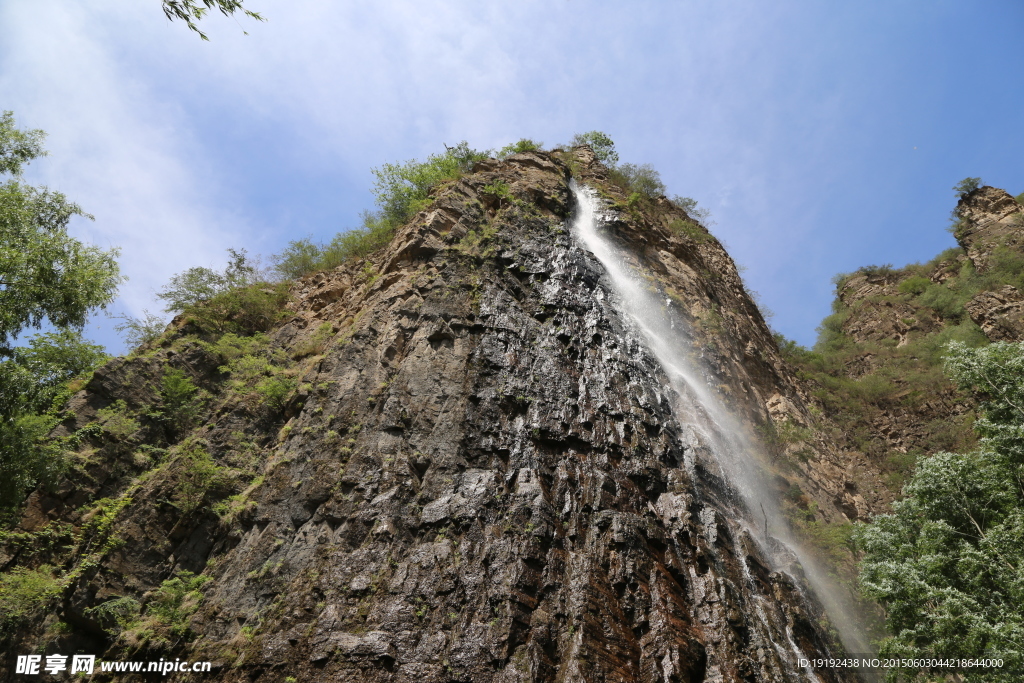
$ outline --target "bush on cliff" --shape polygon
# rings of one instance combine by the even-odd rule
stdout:
[[[1024,673],[1024,561],[1024,344],[997,343],[976,350],[957,342],[949,344],[946,369],[961,388],[973,392],[981,401],[983,417],[974,424],[981,441],[976,450],[963,454],[941,452],[920,461],[910,483],[904,488],[905,498],[893,505],[893,514],[877,516],[870,524],[859,526],[854,536],[864,554],[861,566],[861,586],[885,607],[890,636],[882,642],[882,656],[956,658],[998,657],[1004,660],[1003,668],[966,672],[966,681],[1018,681]],[[929,675],[923,672],[915,676],[922,681]]]
[[[667,188],[661,180],[659,172],[649,164],[638,165],[629,163],[609,168],[609,178],[624,190],[645,198],[654,198],[665,194]]]
[[[539,150],[543,148],[543,143],[537,142],[531,139],[523,138],[516,142],[505,146],[497,152],[497,159],[504,159],[514,154]]]
[[[281,319],[283,306],[290,299],[286,284],[268,282],[257,261],[248,257],[245,250],[227,249],[231,257],[223,272],[204,267],[194,267],[175,275],[157,296],[167,302],[165,310],[170,313],[182,313],[188,322],[201,332],[209,334],[237,333],[250,335],[269,329]],[[118,328],[131,330],[148,324],[126,316],[126,323]]]
[[[327,244],[318,244],[307,238],[290,242],[282,253],[274,257],[275,270],[281,278],[295,279],[304,275],[334,268],[352,259],[365,256],[387,245],[398,228],[429,203],[430,192],[442,183],[456,179],[468,171],[475,162],[488,158],[489,152],[474,150],[464,141],[442,153],[429,156],[426,161],[411,160],[401,163],[387,163],[372,170],[376,180],[373,190],[378,210],[374,212],[364,212],[361,227],[339,233]],[[501,152],[525,151],[539,147],[539,143],[524,139],[505,148]]]

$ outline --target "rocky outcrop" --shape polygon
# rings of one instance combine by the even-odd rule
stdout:
[[[721,244],[665,198],[631,206],[586,148],[575,154],[528,153],[479,164],[470,175],[437,188],[432,205],[406,225],[387,248],[363,261],[296,282],[288,321],[258,340],[196,339],[183,327],[155,349],[104,367],[78,396],[64,434],[89,432],[75,455],[77,472],[54,491],[34,492],[23,513],[20,539],[65,532],[67,541],[44,550],[29,543],[8,545],[4,568],[58,566],[64,581],[56,616],[71,629],[53,631],[54,616],[27,621],[7,639],[7,652],[78,650],[124,659],[176,657],[215,662],[205,681],[307,681],[794,681],[808,678],[795,656],[838,651],[797,568],[780,566],[749,532],[758,523],[712,467],[700,439],[678,416],[667,378],[635,332],[618,315],[599,263],[569,235],[570,175],[601,188],[613,217],[608,228],[692,326],[712,384],[748,425],[813,424],[808,404]],[[820,435],[810,431],[783,447],[803,454],[776,477],[780,495],[797,484],[816,501],[813,514],[835,521],[866,513],[846,465]],[[208,578],[172,639],[161,642],[145,626],[165,582],[185,570]],[[182,371],[202,389],[201,411],[186,430],[159,413],[168,400],[160,382],[170,367]],[[137,604],[135,619],[109,617],[125,597]],[[257,380],[244,386],[239,358],[251,358]],[[271,381],[290,379],[295,390],[277,400]],[[822,669],[818,681],[845,681],[843,671]]]
[[[999,246],[1021,251],[1024,247],[1024,209],[1007,191],[997,188],[986,186],[973,191],[960,199],[954,213],[959,219],[956,238],[980,273],[986,270],[993,253]]]
[[[986,336],[992,341],[1018,341],[1024,338],[1024,295],[1016,288],[1010,285],[1006,285],[998,290],[980,293],[970,300],[965,307],[973,322],[978,325]]]
[[[985,341],[1019,341],[1024,339],[1024,296],[1013,283],[1019,283],[1021,260],[1024,256],[1024,209],[1007,191],[983,186],[962,197],[953,213],[955,234],[961,248],[948,250],[928,264],[914,264],[898,270],[887,265],[863,267],[839,280],[835,313],[825,324],[831,336],[830,366],[823,380],[820,366],[805,368],[805,377],[812,377],[809,390],[830,407],[836,425],[831,438],[843,455],[850,477],[860,483],[859,491],[870,512],[883,512],[898,493],[917,457],[941,450],[968,450],[975,441],[970,426],[976,402],[945,379],[941,370],[942,346],[954,337],[977,343]]]

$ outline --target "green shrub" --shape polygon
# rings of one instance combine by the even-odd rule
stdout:
[[[832,304],[833,313],[825,318],[817,329],[818,337],[813,350],[821,353],[836,352],[848,345],[850,341],[843,330],[843,325],[850,318],[851,312],[838,297]]]
[[[123,335],[129,348],[136,348],[156,340],[161,336],[167,327],[167,323],[163,316],[144,309],[142,316],[138,318],[129,315],[117,316],[122,322],[114,326],[115,331]]]
[[[181,434],[192,426],[202,408],[202,403],[198,398],[199,390],[191,379],[182,369],[167,367],[161,380],[162,411],[161,415],[164,421],[175,434]]]
[[[218,350],[222,358],[229,359],[227,364],[218,368],[222,372],[230,375],[229,387],[236,392],[251,392],[250,396],[255,402],[252,407],[265,406],[274,411],[280,410],[295,387],[296,381],[282,374],[289,360],[283,349],[271,347],[268,339],[262,335],[253,336],[253,343],[244,343],[244,338],[225,334],[216,344],[209,345],[211,349]],[[313,343],[326,343],[333,330],[326,322],[313,337]]]
[[[57,597],[62,588],[62,583],[54,574],[54,568],[44,565],[33,570],[23,567],[17,567],[0,575],[0,633],[8,632],[22,621]]]
[[[515,199],[508,184],[499,180],[496,180],[484,186],[481,190],[482,193],[497,198],[499,202],[503,201],[510,202]]]
[[[442,183],[457,179],[471,168],[475,162],[487,158],[488,153],[474,150],[464,141],[440,154],[432,155],[424,162],[412,160],[403,163],[387,164],[373,170],[376,181],[372,191],[378,207],[378,212],[363,212],[361,227],[337,234],[328,244],[317,244],[306,238],[291,242],[282,253],[273,257],[275,272],[283,278],[290,279],[333,268],[376,251],[388,244],[398,228],[429,203],[429,192]]]
[[[228,249],[230,260],[224,271],[219,272],[203,267],[194,267],[173,276],[166,286],[156,296],[167,302],[166,312],[181,312],[236,288],[245,287],[261,282],[256,264],[250,261],[245,250]]]
[[[176,475],[177,481],[177,490],[176,499],[182,514],[187,515],[200,508],[204,504],[208,491],[223,485],[226,481],[225,469],[215,463],[203,445],[195,440],[182,446],[179,455]]]
[[[952,189],[958,198],[963,198],[972,192],[980,188],[982,184],[982,179],[979,177],[967,177],[957,183]]]
[[[443,182],[456,179],[469,170],[475,162],[487,158],[487,154],[472,149],[464,141],[440,154],[432,155],[424,162],[413,160],[396,164],[385,164],[373,170],[376,180],[373,191],[380,213],[381,220],[391,229],[402,224],[423,207],[431,190]]]
[[[685,211],[687,215],[706,225],[709,224],[711,214],[709,209],[699,206],[698,201],[690,197],[685,197],[676,195],[671,198],[672,203]]]
[[[944,250],[933,259],[926,264],[927,270],[933,270],[943,263],[947,262],[954,261],[959,257],[964,256],[966,252],[962,247],[957,246]]]
[[[962,302],[955,292],[941,284],[931,283],[917,299],[920,304],[932,308],[944,319],[958,321],[964,316],[965,312]]]
[[[932,284],[929,278],[914,275],[904,280],[899,285],[899,292],[906,294],[917,295],[921,294]]]
[[[269,338],[265,334],[259,333],[249,336],[240,336],[233,333],[228,333],[221,336],[214,342],[204,343],[204,347],[223,361],[227,363],[241,357],[269,353],[271,346]],[[221,367],[221,372],[231,372],[230,367]]]
[[[159,589],[157,589],[147,606],[147,614],[155,619],[173,635],[179,637],[188,637],[192,635],[189,625],[189,619],[198,610],[203,598],[202,587],[212,579],[208,576],[197,576],[188,570],[179,572],[176,577],[163,581]]]
[[[700,243],[707,242],[711,239],[710,234],[696,223],[690,220],[674,219],[668,223],[669,230],[676,234]]]
[[[97,420],[105,432],[120,440],[127,440],[137,433],[140,427],[138,421],[129,416],[125,401],[121,399],[107,407],[97,411]]]
[[[946,228],[949,233],[951,233],[958,242],[962,242],[966,234],[974,225],[972,221],[968,218],[959,216],[955,211],[951,214],[949,226]]]
[[[773,331],[773,338],[780,353],[784,359],[793,364],[800,364],[808,361],[815,354],[795,341],[787,339],[783,334]]]
[[[883,264],[879,265],[870,265],[859,268],[855,273],[869,277],[884,277],[892,275],[898,272],[894,268],[892,264]]]
[[[532,151],[542,150],[543,144],[526,138],[522,138],[516,142],[508,145],[500,149],[497,154],[497,159],[504,159],[514,154]]]
[[[276,375],[262,380],[256,385],[255,390],[258,395],[262,398],[264,404],[276,412],[283,408],[288,397],[295,388],[296,384],[294,380],[280,375]]]
[[[647,198],[653,198],[665,194],[666,188],[660,178],[660,174],[649,164],[638,165],[626,163],[609,170],[609,178],[616,184],[626,191],[638,193]]]
[[[870,403],[876,403],[884,400],[893,395],[896,391],[896,387],[887,379],[877,374],[866,374],[859,378],[853,383],[852,388],[855,395],[861,400]]]
[[[275,270],[282,278],[293,279],[309,274],[332,269],[357,258],[361,258],[387,245],[393,237],[398,225],[386,221],[378,214],[364,211],[362,227],[337,234],[328,244],[314,244],[308,238],[291,242],[282,254],[273,257]]]
[[[309,237],[292,241],[286,246],[283,252],[272,257],[275,272],[284,279],[296,279],[310,273],[326,270],[339,265],[344,260],[336,260],[326,254],[328,248],[323,244],[316,244]]]
[[[125,630],[133,627],[136,623],[141,610],[141,603],[130,597],[124,596],[108,600],[84,611],[84,613],[99,622],[106,632],[112,636],[116,636]]]
[[[209,300],[189,305],[183,311],[189,321],[202,332],[217,334],[232,333],[249,335],[270,329],[286,315],[283,307],[290,297],[287,283],[270,284],[266,283],[258,283],[219,293]]]

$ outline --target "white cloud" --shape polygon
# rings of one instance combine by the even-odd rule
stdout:
[[[183,110],[176,102],[161,98],[153,83],[141,79],[120,62],[114,46],[104,41],[112,27],[102,25],[102,15],[92,15],[76,3],[41,0],[33,3],[8,3],[0,11],[0,25],[5,26],[2,39],[0,90],[7,94],[5,106],[14,109],[19,125],[47,130],[50,158],[35,161],[30,178],[64,192],[96,218],[95,222],[77,221],[72,228],[82,237],[103,247],[120,246],[122,271],[131,279],[122,291],[123,308],[135,313],[151,303],[152,291],[185,265],[222,260],[224,247],[235,243],[244,223],[218,204],[218,185],[187,127],[179,125]],[[121,21],[128,25],[136,10],[126,9]]]
[[[616,139],[624,160],[654,163],[674,193],[692,196],[713,210],[718,226],[755,283],[783,317],[806,297],[806,272],[825,283],[806,319],[820,318],[827,308],[827,277],[836,268],[826,257],[833,188],[852,171],[842,165],[867,110],[856,94],[871,93],[871,77],[891,64],[878,57],[872,71],[856,62],[877,49],[870,41],[845,41],[846,16],[792,2],[620,3],[571,0],[483,3],[473,0],[383,0],[375,3],[308,0],[245,3],[267,15],[268,23],[212,16],[203,22],[213,41],[204,44],[182,24],[165,21],[156,0],[35,0],[0,5],[0,90],[22,123],[49,130],[52,158],[38,164],[40,175],[97,214],[97,223],[79,227],[97,242],[123,246],[123,267],[134,279],[123,291],[126,306],[136,313],[169,275],[191,265],[221,262],[227,245],[266,251],[305,233],[327,236],[369,204],[370,166],[428,154],[464,138],[479,147],[496,147],[526,135],[555,145],[581,130],[603,129]],[[870,10],[864,10],[860,24],[875,29]]]

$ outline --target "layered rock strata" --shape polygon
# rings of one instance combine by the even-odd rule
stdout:
[[[665,199],[632,207],[585,148],[573,154],[528,153],[479,164],[471,174],[437,189],[431,206],[405,226],[386,249],[366,260],[296,282],[290,319],[268,334],[264,356],[286,365],[298,388],[277,406],[235,388],[210,340],[191,338],[184,323],[158,347],[108,365],[74,399],[67,434],[93,423],[104,425],[79,447],[77,472],[54,492],[36,491],[23,509],[21,535],[69,534],[51,548],[7,543],[4,569],[57,564],[65,581],[56,615],[35,618],[7,639],[7,652],[104,651],[107,658],[177,657],[215,662],[203,681],[520,681],[813,681],[795,657],[833,652],[817,602],[803,592],[799,573],[778,571],[747,529],[757,521],[707,463],[698,436],[678,419],[663,371],[615,310],[601,268],[568,232],[571,174],[602,189],[614,218],[609,229],[692,324],[712,384],[752,429],[769,421],[810,424],[806,402],[723,248],[702,227]],[[210,577],[177,640],[147,640],[137,624],[115,624],[100,607],[131,597],[144,619],[161,583],[186,571]],[[809,437],[801,470],[787,473],[819,500],[819,514],[834,521],[857,515],[857,498],[841,462],[820,437]],[[195,428],[177,431],[152,417],[168,367],[181,370],[208,394]],[[201,447],[222,474],[195,493],[193,464]],[[139,431],[117,434],[103,411],[121,404]],[[818,681],[844,680],[838,670],[820,670]],[[72,632],[53,630],[58,617]]]

